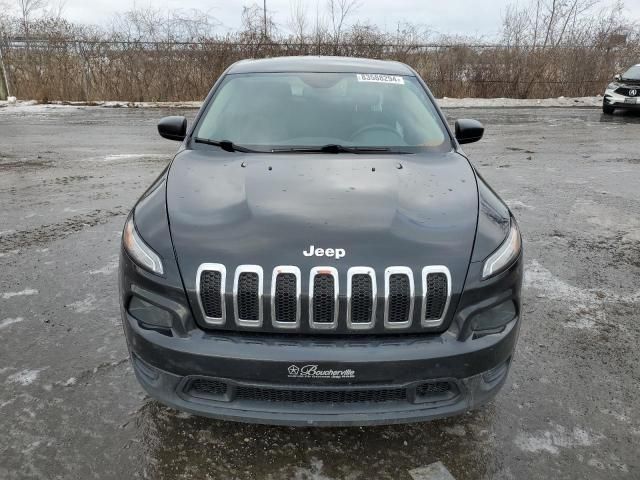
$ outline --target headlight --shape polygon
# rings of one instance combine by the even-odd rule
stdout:
[[[610,83],[607,87],[607,90],[613,90],[617,89],[620,85],[618,83],[612,82],[614,83]]]
[[[495,275],[499,273],[513,263],[520,253],[521,249],[521,237],[516,224],[512,218],[510,230],[508,237],[498,249],[488,257],[484,264],[482,277],[485,279]]]
[[[125,226],[123,240],[126,251],[138,265],[156,274],[163,275],[163,266],[160,258],[140,237],[136,230],[133,219],[133,215],[131,215]]]

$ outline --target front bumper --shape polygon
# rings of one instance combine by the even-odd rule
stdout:
[[[181,410],[218,419],[268,424],[333,426],[387,424],[422,421],[461,413],[484,404],[497,393],[505,381],[518,334],[519,320],[515,319],[500,333],[462,341],[448,334],[425,337],[334,339],[330,340],[256,335],[214,334],[195,329],[186,337],[172,337],[144,328],[124,309],[123,321],[136,375],[140,383],[151,396],[165,404]],[[290,373],[292,365],[299,370],[310,365],[323,372],[337,372],[334,376],[312,377]]]
[[[616,93],[612,90],[606,90],[604,97],[604,104],[611,107],[621,109],[640,109],[640,101],[640,97],[629,97]],[[637,103],[628,103],[629,99],[633,99]]]

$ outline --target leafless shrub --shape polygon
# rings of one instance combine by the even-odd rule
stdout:
[[[291,5],[290,35],[279,31],[272,17],[268,15],[265,33],[262,5],[244,7],[241,30],[230,34],[218,33],[219,22],[210,13],[194,11],[163,11],[151,8],[133,10],[116,16],[108,29],[102,30],[68,22],[44,8],[27,16],[26,25],[24,16],[0,17],[0,44],[12,88],[19,97],[46,100],[93,100],[116,99],[138,101],[202,99],[223,69],[238,59],[307,54],[357,56],[398,60],[410,64],[422,75],[436,95],[454,97],[528,97],[573,96],[598,94],[613,74],[640,58],[639,27],[624,21],[620,4],[600,11],[592,0],[535,0],[526,7],[512,7],[506,12],[500,45],[492,45],[482,38],[434,36],[428,29],[409,23],[402,24],[392,33],[383,32],[375,25],[350,21],[359,4],[352,0],[330,0],[324,9],[309,13],[306,0],[294,0]]]

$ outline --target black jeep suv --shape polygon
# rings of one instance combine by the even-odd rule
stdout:
[[[172,162],[136,204],[125,225],[120,263],[121,306],[124,329],[137,379],[151,396],[175,408],[220,419],[288,425],[359,425],[418,421],[460,413],[483,404],[499,391],[508,373],[519,330],[523,265],[520,233],[510,210],[475,170],[459,146],[482,138],[483,126],[474,120],[458,120],[452,133],[428,89],[414,70],[401,63],[349,58],[293,57],[236,62],[217,81],[190,127],[184,117],[167,117],[157,125],[161,136],[182,142]]]

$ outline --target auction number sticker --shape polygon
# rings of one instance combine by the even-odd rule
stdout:
[[[389,75],[381,74],[357,74],[357,78],[358,82],[366,82],[383,83],[400,85],[404,85],[404,80],[402,76]]]

